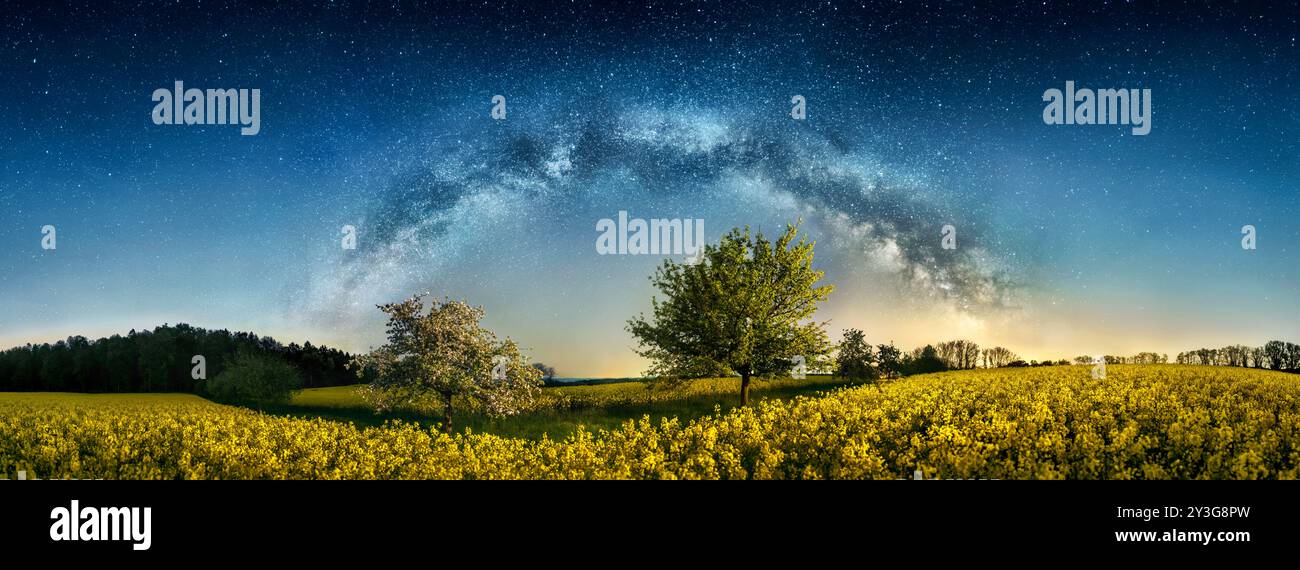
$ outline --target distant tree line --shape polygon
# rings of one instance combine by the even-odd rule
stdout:
[[[1260,347],[1251,347],[1243,345],[1232,345],[1217,349],[1203,348],[1180,353],[1176,357],[1176,362],[1180,364],[1230,366],[1265,369],[1293,372],[1300,372],[1300,346],[1294,343],[1277,340],[1273,340]]]
[[[1168,363],[1168,355],[1151,352],[1140,352],[1135,355],[1127,356],[1105,355],[1100,358],[1107,364],[1163,364]],[[1098,363],[1098,357],[1089,355],[1083,355],[1074,357],[1074,364],[1086,365]]]
[[[203,380],[192,379],[194,355],[204,356],[206,379],[214,379],[234,363],[236,354],[259,354],[281,360],[301,372],[302,387],[323,387],[358,383],[357,374],[346,368],[353,356],[345,352],[309,343],[283,345],[273,338],[252,333],[205,329],[183,324],[178,324],[94,340],[81,336],[73,336],[57,342],[11,348],[0,353],[0,391],[137,392],[203,392]]]
[[[850,379],[871,380],[945,371],[981,368],[1069,365],[1069,360],[1025,362],[1009,349],[1000,346],[982,349],[974,342],[967,340],[945,341],[916,348],[908,352],[902,352],[891,343],[873,346],[866,341],[865,335],[860,329],[850,329],[844,330],[842,341],[836,347],[835,374]]]
[[[1152,352],[1140,352],[1135,355],[1122,362],[1117,359],[1114,363],[1125,364],[1164,364],[1168,363],[1169,359],[1167,354],[1159,354]]]
[[[1053,366],[1066,366],[1070,365],[1070,361],[1065,359],[1055,360],[1046,360],[1040,361],[1034,360],[1026,361],[1017,359],[1005,365],[1005,367],[1030,367]]]
[[[1004,346],[981,349],[976,343],[966,340],[945,341],[916,348],[908,352],[901,352],[891,344],[871,346],[860,329],[848,329],[843,332],[843,340],[837,345],[834,363],[835,374],[849,379],[870,380],[936,372],[977,368],[1028,367],[1070,365],[1071,360],[1024,361]],[[1174,362],[1180,364],[1230,366],[1266,369],[1300,373],[1300,344],[1275,340],[1258,347],[1232,345],[1217,349],[1205,348],[1184,352],[1177,355]],[[1104,355],[1099,358],[1107,364],[1163,364],[1171,362],[1168,355],[1151,352],[1141,352],[1130,356]],[[1099,357],[1081,354],[1073,359],[1074,364],[1087,365],[1096,364]]]
[[[1231,345],[1220,348],[1201,348],[1180,353],[1175,356],[1173,362],[1177,364],[1218,366],[1231,366],[1249,368],[1267,369],[1290,372],[1300,372],[1300,345],[1276,339],[1256,348],[1244,345]],[[1131,356],[1105,355],[1101,357],[1106,364],[1163,364],[1171,362],[1168,355],[1151,352],[1141,352]],[[1074,358],[1075,364],[1094,364],[1097,357],[1085,355]]]

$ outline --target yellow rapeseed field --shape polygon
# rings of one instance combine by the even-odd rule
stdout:
[[[984,370],[920,376],[879,385],[837,390],[821,397],[766,402],[689,422],[643,419],[611,431],[580,432],[563,440],[532,441],[481,434],[446,435],[407,423],[391,422],[381,427],[359,428],[350,423],[271,416],[186,396],[157,397],[0,394],[0,475],[25,470],[40,477],[157,479],[238,478],[648,478],[652,479],[835,478],[911,478],[919,468],[926,478],[1107,478],[1296,478],[1300,455],[1300,375],[1220,367],[1154,365],[1109,367],[1106,379],[1092,379],[1087,366]]]

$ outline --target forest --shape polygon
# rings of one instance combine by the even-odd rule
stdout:
[[[303,387],[324,387],[358,383],[357,375],[346,368],[353,356],[345,352],[309,343],[284,345],[269,336],[259,336],[251,332],[231,332],[227,330],[208,330],[186,324],[175,324],[93,340],[77,335],[54,343],[32,344],[0,351],[0,391],[127,392],[202,392],[204,379],[215,379],[239,353],[265,354],[282,359],[300,369]],[[198,355],[205,357],[204,377],[195,380],[193,358]]]

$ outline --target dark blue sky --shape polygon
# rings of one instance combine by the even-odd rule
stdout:
[[[434,4],[383,9],[278,7],[216,2],[202,5],[7,9],[0,32],[0,74],[6,79],[0,126],[0,345],[105,334],[178,321],[363,349],[383,332],[375,305],[423,290],[485,305],[490,325],[569,375],[633,374],[641,370],[622,324],[647,306],[655,257],[596,255],[595,222],[624,210],[644,218],[704,218],[708,241],[744,223],[770,232],[799,217],[818,244],[818,264],[839,288],[824,312],[835,330],[860,326],[874,342],[921,343],[962,336],[1039,358],[1300,338],[1297,69],[1297,8],[1025,4],[997,6],[730,3],[646,8]],[[242,137],[235,126],[153,125],[151,92],[179,80],[188,87],[261,89],[261,133]],[[1152,133],[1134,137],[1125,125],[1053,126],[1042,123],[1043,92],[1070,80],[1084,87],[1152,90]],[[1240,230],[1247,223],[1258,228],[1258,250],[1242,250]],[[358,227],[358,250],[339,248],[342,225]],[[790,97],[808,98],[808,120],[790,119]],[[940,249],[940,227],[958,228],[958,250]],[[58,249],[41,250],[41,226],[57,227]],[[490,99],[507,97],[507,120],[491,120]]]

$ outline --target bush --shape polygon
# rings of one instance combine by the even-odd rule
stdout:
[[[287,403],[295,391],[302,387],[302,378],[298,369],[285,361],[271,355],[248,352],[241,352],[236,355],[232,363],[220,374],[207,384],[207,392],[212,398],[220,401],[257,404]]]

